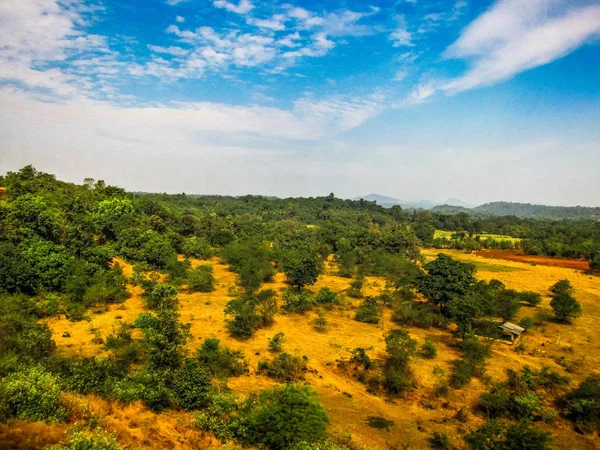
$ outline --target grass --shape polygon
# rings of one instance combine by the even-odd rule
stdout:
[[[520,238],[516,238],[509,236],[504,235],[481,233],[483,234],[474,234],[473,237],[479,236],[482,241],[488,238],[498,241],[506,240],[514,243],[522,241]],[[434,238],[444,238],[451,239],[452,235],[457,232],[455,231],[435,230]]]
[[[190,354],[194,354],[205,338],[213,336],[221,340],[221,344],[233,350],[243,350],[251,369],[249,375],[230,379],[228,386],[240,396],[275,385],[276,381],[256,374],[257,361],[270,354],[267,339],[282,330],[286,335],[285,352],[308,356],[306,380],[317,392],[330,418],[332,430],[342,430],[352,434],[356,442],[370,449],[402,448],[409,441],[412,448],[427,448],[429,435],[435,431],[448,433],[454,444],[460,444],[461,422],[446,419],[450,412],[443,407],[444,399],[432,400],[435,409],[422,407],[411,395],[391,402],[366,392],[366,387],[348,374],[340,373],[335,360],[348,359],[348,348],[373,348],[369,355],[380,362],[385,354],[384,334],[396,327],[391,320],[390,311],[385,311],[380,325],[358,323],[352,318],[361,300],[347,299],[347,308],[328,310],[329,332],[325,334],[314,331],[312,323],[316,313],[276,315],[274,326],[259,330],[250,340],[242,342],[232,339],[225,328],[223,308],[231,298],[227,293],[237,278],[216,260],[210,261],[194,261],[193,265],[212,263],[217,283],[214,293],[180,293],[182,320],[191,324]],[[528,365],[538,368],[545,364],[564,372],[554,359],[568,344],[573,350],[568,360],[579,363],[577,372],[572,375],[574,385],[600,365],[600,342],[597,325],[600,318],[600,282],[572,269],[539,265],[534,267],[526,263],[501,260],[488,260],[475,254],[466,254],[462,251],[427,249],[422,252],[429,260],[442,251],[457,259],[477,264],[477,278],[488,281],[493,278],[500,280],[509,288],[539,292],[543,295],[542,307],[548,308],[549,298],[547,288],[563,277],[570,279],[584,310],[584,315],[569,326],[549,322],[540,328],[526,332],[527,351],[521,354],[514,352],[511,345],[495,345],[487,373],[496,381],[505,379],[507,369]],[[107,414],[105,428],[120,435],[140,433],[140,440],[148,427],[155,427],[162,433],[147,440],[159,447],[185,449],[215,447],[198,440],[193,445],[187,438],[189,417],[180,411],[154,415],[136,404],[122,408],[103,402],[101,407]],[[450,331],[409,328],[410,334],[422,344],[428,336],[435,340],[439,355],[433,360],[418,358],[414,365],[415,378],[418,382],[416,397],[431,397],[441,378],[433,373],[436,366],[447,374],[451,372],[451,363],[459,357]],[[60,352],[66,354],[103,354],[102,346],[91,343],[93,335],[87,322],[70,322],[63,318],[51,318],[49,322]],[[111,305],[106,312],[91,315],[92,325],[105,337],[119,321],[132,322],[143,309],[139,288],[133,288],[131,297],[122,305]],[[584,437],[575,433],[570,425],[560,421],[552,430],[556,448],[574,449],[600,447],[600,436]],[[471,410],[486,387],[476,380],[467,387],[452,393],[451,410]],[[328,287],[336,292],[344,292],[351,280],[335,276],[332,265],[310,290],[315,294],[321,287]],[[374,432],[367,421],[368,417],[381,417],[394,422],[393,432]],[[367,277],[366,295],[375,296],[386,283],[383,279]],[[273,281],[263,286],[281,293],[286,287],[283,274],[278,274]],[[523,308],[513,322],[533,313],[533,308]],[[61,338],[65,330],[71,334],[72,338]],[[178,433],[187,439],[181,443],[177,441]],[[137,428],[128,422],[137,421]]]

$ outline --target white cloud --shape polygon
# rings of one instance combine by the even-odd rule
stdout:
[[[253,4],[248,0],[240,0],[237,5],[231,1],[223,0],[214,0],[213,5],[218,8],[225,9],[231,12],[238,14],[246,14],[254,8]]]
[[[449,92],[458,92],[503,81],[521,72],[549,63],[570,53],[591,39],[598,37],[600,32],[600,5],[571,7],[562,0],[532,0],[525,3],[519,0],[500,0],[465,29],[458,40],[446,50],[445,56],[449,58],[465,58],[474,60],[472,66],[464,75],[445,84],[440,88]]]
[[[173,56],[184,56],[188,54],[189,50],[184,49],[180,47],[173,47],[175,46],[166,47],[150,45],[148,45],[148,48],[152,51],[158,53],[169,54]]]
[[[390,34],[389,38],[393,43],[393,47],[414,46],[414,44],[411,39],[412,39],[412,35],[407,29],[405,18],[402,14],[395,17],[397,24],[396,29]]]
[[[166,3],[171,6],[175,6],[181,3],[189,1],[190,0],[166,0]]]
[[[282,14],[277,14],[268,19],[261,19],[249,17],[248,16],[247,23],[261,28],[265,28],[277,31],[285,30],[285,22],[288,18]]]
[[[185,22],[185,17],[181,16],[176,16],[176,20],[178,23],[182,23]]]

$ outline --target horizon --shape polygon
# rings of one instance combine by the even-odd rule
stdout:
[[[14,171],[28,164],[67,181],[80,183],[88,176],[132,191],[241,196],[312,197],[334,194],[348,200],[372,192],[409,202],[456,198],[474,206],[499,201],[552,206],[600,206],[600,82],[600,5],[594,0],[537,0],[525,3],[515,0],[392,1],[288,1],[272,3],[255,0],[137,0],[125,3],[114,0],[39,0],[29,3],[7,0],[0,7],[0,172]]]

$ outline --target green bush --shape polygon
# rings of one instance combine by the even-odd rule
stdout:
[[[338,299],[338,294],[327,287],[322,287],[318,292],[315,297],[315,302],[320,305],[332,305],[336,303]]]
[[[283,332],[278,332],[271,338],[269,338],[269,342],[268,346],[270,351],[276,353],[281,352],[282,350],[283,343],[285,342],[285,337]]]
[[[212,375],[225,377],[230,376],[238,376],[248,372],[247,363],[244,358],[243,352],[239,351],[234,351],[227,348],[220,348],[220,340],[215,338],[208,338],[204,340],[203,344],[197,353],[198,360]]]
[[[183,242],[182,249],[182,254],[186,257],[196,258],[206,260],[210,259],[214,254],[213,250],[209,243],[205,239],[194,236],[187,239]]]
[[[434,359],[437,355],[437,348],[432,338],[426,338],[420,349],[420,354],[424,357],[428,359]]]
[[[282,293],[282,308],[285,312],[290,313],[296,312],[302,314],[312,309],[315,301],[313,296],[306,290],[297,290],[289,288]]]
[[[391,427],[395,425],[394,421],[386,419],[380,416],[369,416],[367,419],[367,424],[371,427],[380,430],[385,430],[390,431]]]
[[[564,413],[566,417],[574,423],[576,429],[583,432],[587,432],[593,429],[594,425],[600,424],[600,375],[596,374],[592,374],[582,381],[579,386],[566,394],[563,399],[565,406]]]
[[[463,359],[459,359],[452,363],[452,372],[450,378],[450,385],[455,388],[461,388],[465,386],[470,382],[474,375],[474,367],[472,363]]]
[[[111,397],[123,403],[130,403],[141,399],[145,405],[154,412],[160,412],[170,408],[174,405],[176,400],[172,391],[166,387],[164,379],[157,373],[144,370],[137,372],[132,378],[126,378],[116,381],[112,384]]]
[[[216,281],[213,274],[213,265],[200,265],[188,273],[188,287],[191,291],[196,292],[213,292]]]
[[[393,321],[399,324],[409,326],[413,326],[426,329],[433,327],[446,328],[448,323],[448,319],[433,310],[426,304],[415,302],[404,302],[394,310],[392,317]]]
[[[534,307],[540,304],[542,300],[541,296],[539,293],[530,291],[526,291],[524,292],[520,292],[519,295],[519,300],[525,303],[529,306]]]
[[[11,374],[0,381],[0,420],[4,421],[14,418],[36,421],[56,422],[65,421],[67,414],[67,408],[61,399],[62,391],[58,378],[40,366],[32,366]]]
[[[133,324],[133,328],[144,329],[157,329],[158,325],[158,319],[153,315],[149,313],[143,312],[138,315]]]
[[[515,424],[506,427],[495,420],[491,420],[465,436],[464,439],[470,450],[520,450],[524,449],[533,450],[547,450],[550,448],[551,438],[549,433],[532,426],[530,422],[526,421],[521,421]]]
[[[376,324],[380,322],[380,309],[378,306],[370,304],[365,304],[359,308],[356,312],[355,316],[355,320],[361,322],[365,323]]]
[[[91,432],[80,430],[75,427],[67,431],[67,438],[65,443],[49,447],[48,450],[121,450],[121,447],[118,443],[115,437],[111,434],[98,428]]]
[[[451,443],[447,433],[443,432],[442,433],[438,432],[434,432],[429,439],[429,448],[436,450],[450,450],[454,448]]]
[[[186,410],[198,409],[207,405],[209,397],[209,391],[211,384],[210,378],[204,367],[201,366],[198,362],[191,358],[186,358],[183,362],[182,366],[174,373],[172,385],[172,391],[179,404]]]
[[[263,360],[258,362],[258,372],[267,372],[267,375],[273,378],[284,381],[292,381],[297,379],[306,369],[308,357],[304,356],[300,357],[286,353],[283,353],[278,355],[270,362]]]
[[[290,384],[284,387],[277,387],[263,391],[259,396],[256,407],[248,415],[246,420],[247,432],[247,442],[252,445],[263,445],[272,450],[285,450],[291,448],[300,443],[312,443],[323,441],[326,437],[326,427],[329,421],[325,411],[312,390],[307,387]]]

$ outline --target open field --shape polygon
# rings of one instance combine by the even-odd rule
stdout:
[[[494,234],[482,233],[480,234],[473,234],[473,238],[479,236],[482,241],[488,238],[498,241],[506,240],[514,243],[522,240],[519,238],[515,238],[510,236]],[[444,238],[451,239],[452,235],[456,233],[456,231],[435,230],[434,238]]]
[[[585,260],[568,259],[547,257],[541,256],[526,255],[521,251],[499,250],[482,250],[475,252],[484,258],[493,259],[502,259],[510,261],[522,262],[532,264],[536,264],[569,268],[579,270],[589,270],[589,262]]]
[[[390,447],[426,448],[428,438],[433,431],[446,431],[456,445],[462,445],[461,435],[467,430],[481,423],[482,419],[469,413],[468,423],[462,424],[453,418],[460,407],[472,408],[478,397],[487,388],[477,379],[461,390],[451,391],[447,399],[434,397],[433,391],[439,377],[432,372],[436,366],[449,374],[452,360],[458,359],[458,353],[452,346],[453,339],[448,331],[411,328],[410,332],[421,344],[426,337],[432,337],[438,347],[438,357],[432,360],[416,358],[414,366],[418,387],[413,393],[393,401],[366,393],[365,386],[337,369],[336,360],[350,356],[346,349],[374,346],[372,356],[382,358],[384,349],[383,334],[396,327],[390,320],[391,311],[386,311],[382,325],[372,325],[353,321],[354,311],[360,301],[347,299],[345,306],[327,313],[330,326],[326,333],[316,333],[311,323],[316,313],[283,315],[278,313],[273,327],[261,329],[249,341],[238,341],[229,337],[225,327],[223,309],[229,300],[228,289],[235,283],[236,277],[227,267],[213,260],[218,286],[212,293],[184,293],[179,294],[181,320],[191,323],[192,339],[189,344],[190,353],[199,347],[204,338],[215,336],[226,346],[243,351],[249,363],[250,374],[229,380],[229,386],[240,395],[270,386],[274,380],[256,374],[257,363],[262,358],[269,358],[268,338],[282,330],[286,336],[285,351],[307,356],[309,370],[304,380],[316,390],[330,417],[332,429],[353,434],[354,440],[371,449],[386,449]],[[528,351],[518,355],[509,344],[495,344],[487,373],[494,379],[503,379],[506,369],[522,367],[527,364],[535,368],[546,365],[563,373],[563,369],[554,362],[553,357],[564,356],[578,368],[570,375],[575,383],[600,367],[600,347],[597,324],[600,319],[600,279],[566,268],[527,264],[521,262],[498,260],[491,263],[480,255],[444,250],[457,259],[476,263],[478,267],[477,277],[486,280],[497,278],[511,288],[537,291],[545,296],[541,306],[548,307],[548,287],[560,279],[569,277],[576,290],[576,296],[583,306],[584,315],[571,326],[549,323],[540,329],[528,331],[523,339]],[[91,343],[95,329],[105,338],[120,321],[132,322],[143,309],[139,288],[134,288],[132,297],[121,305],[112,305],[108,311],[91,314],[91,322],[70,322],[63,317],[48,320],[60,352],[67,354],[94,355],[103,353],[101,346]],[[569,423],[560,418],[554,425],[539,425],[552,432],[556,449],[592,448],[600,446],[598,435],[578,435]],[[349,285],[349,279],[336,277],[330,268],[310,290],[315,291],[324,286],[342,293]],[[367,416],[382,416],[396,422],[390,431],[380,431],[366,426]],[[369,277],[366,294],[374,295],[386,284],[383,279]],[[282,274],[278,274],[273,282],[264,286],[281,292],[286,286]],[[168,427],[172,414],[152,416],[158,427]],[[126,419],[120,416],[111,418],[114,429],[128,428]],[[183,437],[178,448],[199,448]],[[533,308],[522,307],[517,320],[533,313]],[[439,250],[423,250],[426,258],[433,258]],[[188,415],[180,412],[182,420],[190,420]],[[63,338],[63,332],[68,332],[73,337]]]

